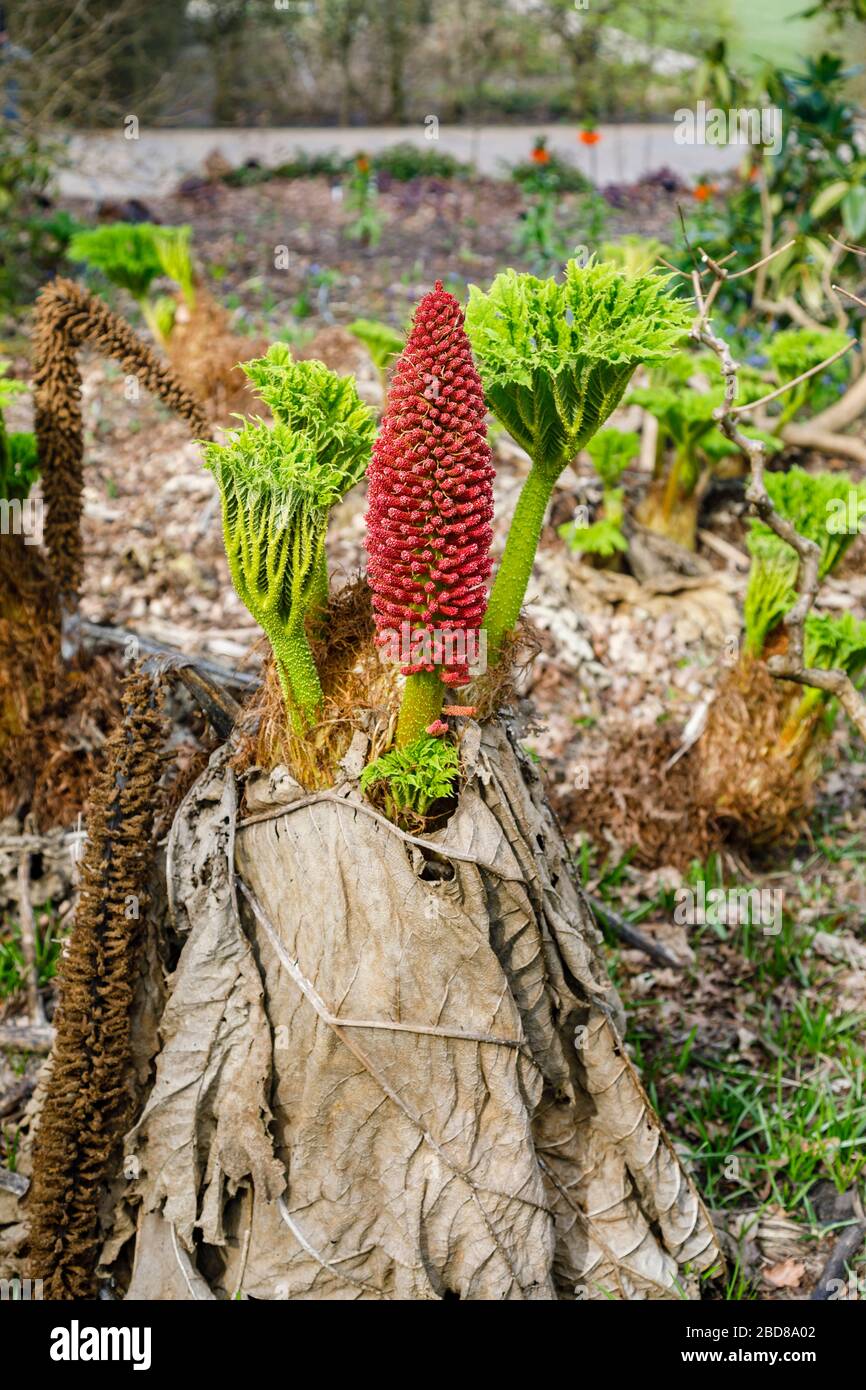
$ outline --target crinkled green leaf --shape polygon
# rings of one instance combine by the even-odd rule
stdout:
[[[318,360],[294,361],[286,344],[273,344],[265,356],[243,364],[243,368],[262,399],[270,408],[276,420],[311,440],[320,461],[342,477],[340,496],[350,489],[364,474],[369,460],[376,429],[373,411],[359,399],[354,377],[337,375]]]
[[[591,262],[586,266],[569,261],[563,284],[508,270],[496,277],[487,293],[472,285],[466,315],[466,325],[491,409],[539,467],[559,472],[600,428],[621,399],[635,367],[665,361],[682,340],[690,321],[689,305],[669,294],[669,276],[654,272],[628,279],[609,264]]]

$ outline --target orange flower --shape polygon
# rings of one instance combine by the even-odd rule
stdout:
[[[363,174],[369,173],[370,169],[370,162],[366,155],[360,153],[356,158],[355,163],[356,169]]]
[[[696,200],[703,202],[711,198],[718,190],[717,185],[704,183],[699,183],[693,190],[693,195]]]
[[[549,164],[551,157],[550,153],[543,144],[539,144],[534,147],[531,154],[532,161],[541,165]]]
[[[579,138],[582,144],[589,146],[593,146],[599,142],[601,138],[600,133],[594,129],[587,128],[580,131]]]

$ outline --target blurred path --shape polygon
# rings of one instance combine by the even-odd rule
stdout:
[[[127,140],[122,131],[79,133],[67,138],[69,165],[60,175],[61,192],[70,196],[103,198],[156,196],[169,192],[184,176],[201,174],[204,160],[216,149],[234,166],[254,158],[264,165],[273,165],[292,156],[298,148],[314,154],[334,150],[348,156],[360,151],[374,152],[404,140],[475,164],[482,174],[493,175],[527,157],[537,134],[546,134],[549,147],[601,183],[628,182],[667,165],[688,181],[705,172],[719,173],[736,165],[744,153],[741,147],[684,146],[674,143],[672,122],[661,124],[600,126],[600,142],[590,149],[579,142],[580,126],[440,126],[438,141],[428,141],[423,127],[232,129],[141,130],[139,140]]]

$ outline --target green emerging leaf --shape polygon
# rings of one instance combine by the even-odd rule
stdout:
[[[824,578],[836,565],[858,533],[857,518],[866,514],[866,483],[855,484],[847,473],[812,474],[799,467],[793,467],[786,472],[768,473],[765,479],[768,493],[777,511],[792,523],[801,535],[815,542],[821,549],[819,577]],[[750,522],[753,531],[766,533],[769,529],[757,519]]]
[[[572,551],[593,554],[606,559],[616,554],[628,552],[628,542],[622,528],[621,490],[614,489],[606,494],[605,501],[606,515],[586,526],[573,521],[558,527],[558,533]]]
[[[848,341],[848,335],[838,330],[824,330],[804,328],[797,328],[776,333],[769,341],[766,349],[768,358],[781,384],[814,368],[843,348]]]
[[[796,583],[798,568],[798,559],[795,551],[767,528],[751,531],[746,542],[752,558],[744,609],[744,619],[747,651],[756,656],[760,656],[770,633],[780,624],[796,599]]]
[[[153,235],[158,229],[150,223],[116,223],[77,232],[72,238],[66,252],[72,262],[84,262],[102,271],[111,282],[127,290],[139,301],[146,296],[153,280],[163,271]]]
[[[804,661],[807,668],[812,669],[842,671],[858,684],[866,665],[866,623],[855,618],[850,612],[832,615],[809,613],[804,626]],[[836,707],[829,693],[815,688],[806,688],[797,711],[797,719],[803,719],[817,706],[828,706],[832,717]]]
[[[0,501],[24,500],[28,495],[39,473],[36,439],[32,433],[26,432],[7,433],[3,416],[4,409],[18,395],[27,391],[26,383],[7,377],[9,362],[0,358]]]
[[[426,815],[435,801],[453,796],[460,770],[459,752],[457,746],[449,740],[425,734],[413,742],[386,754],[367,766],[361,774],[360,784],[363,791],[380,782],[386,783],[386,805],[390,816],[397,821],[408,813],[418,816]]]
[[[497,276],[486,294],[472,285],[466,315],[467,327],[491,409],[544,473],[557,475],[603,424],[620,401],[637,365],[660,363],[674,354],[690,323],[688,303],[674,298],[667,287],[671,277],[654,271],[628,279],[609,264],[591,262],[584,267],[570,261],[562,284],[509,270]]]
[[[195,307],[194,273],[191,248],[192,229],[189,225],[175,226],[152,226],[152,234],[155,251],[163,274],[179,285],[185,300],[190,309]]]
[[[405,344],[405,336],[386,323],[361,318],[356,320],[348,326],[348,330],[366,347],[377,369],[383,374],[390,364],[402,351]]]
[[[316,606],[327,602],[325,539],[329,510],[361,478],[369,458],[374,429],[371,412],[360,402],[352,379],[339,377],[317,362],[294,363],[284,345],[275,345],[265,357],[244,366],[277,419],[272,429],[261,421],[246,421],[221,444],[204,443],[205,464],[216,476],[221,492],[225,547],[235,589],[271,642],[290,715],[300,730],[313,718],[321,703],[322,692],[304,625]]]
[[[795,466],[784,473],[767,473],[765,479],[768,493],[778,513],[792,523],[800,535],[816,543],[820,547],[819,578],[830,573],[859,532],[859,521],[866,513],[866,484],[854,484],[846,473],[812,474]],[[769,635],[796,601],[797,553],[760,520],[752,519],[747,540],[752,559],[744,612],[747,647],[755,654],[760,654]]]
[[[808,668],[842,670],[854,680],[861,674],[866,663],[866,623],[857,619],[849,612],[831,615],[810,613],[807,617],[804,629],[804,654],[805,664]]]
[[[640,436],[635,432],[626,432],[611,428],[600,431],[587,445],[587,449],[596,470],[605,487],[611,487],[615,485],[624,470],[637,458],[640,448]]]
[[[7,359],[0,359],[0,411],[4,410],[16,396],[25,393],[28,388],[26,383],[7,375],[10,363]]]
[[[276,343],[264,357],[241,364],[277,421],[312,440],[319,461],[329,465],[340,478],[339,495],[343,495],[365,474],[376,430],[375,418],[371,409],[360,400],[353,376],[338,376],[318,360],[294,361],[286,344]]]

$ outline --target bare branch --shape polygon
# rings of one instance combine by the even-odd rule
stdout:
[[[823,371],[848,352],[856,345],[856,339],[850,338],[846,345],[817,365],[794,378],[758,400],[733,407],[733,414],[739,414],[754,410],[774,400],[808,379]]]
[[[850,299],[861,307],[866,308],[866,300],[863,299],[847,290],[843,287],[833,284],[832,288],[834,292],[841,294]]]

